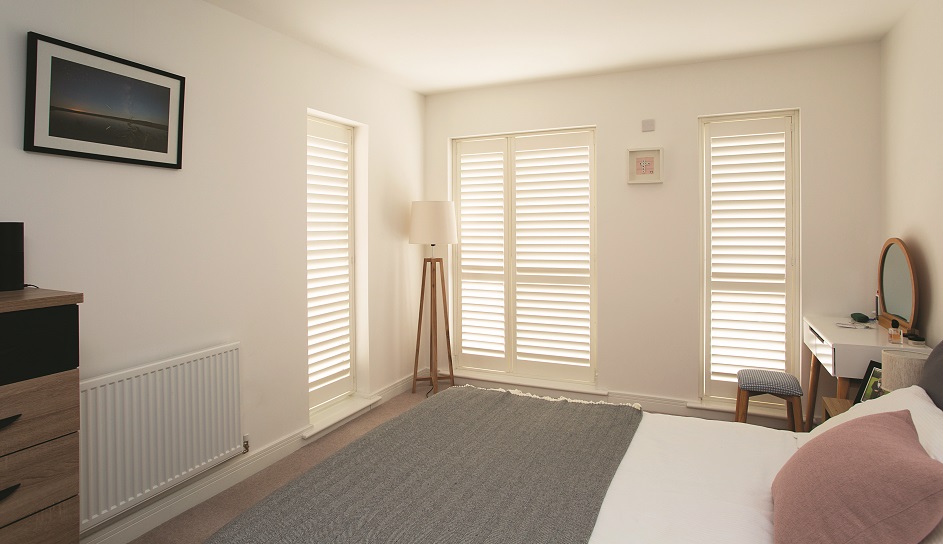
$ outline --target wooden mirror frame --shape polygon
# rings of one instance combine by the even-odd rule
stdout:
[[[889,238],[885,243],[882,249],[879,260],[878,281],[879,310],[878,321],[881,326],[886,328],[890,328],[892,320],[897,320],[903,332],[910,330],[917,317],[918,292],[916,278],[914,274],[912,261],[906,245],[900,238]],[[896,315],[888,313],[885,304],[883,287],[884,264],[889,248],[896,244],[901,248],[910,274],[911,289],[913,294],[912,305],[910,314],[911,320],[906,320]]]

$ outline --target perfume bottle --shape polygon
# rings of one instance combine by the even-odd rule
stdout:
[[[891,326],[888,330],[888,339],[889,343],[896,344],[902,344],[902,335],[899,322],[898,320],[891,320]]]

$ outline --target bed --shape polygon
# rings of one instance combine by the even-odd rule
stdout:
[[[943,462],[943,413],[920,386],[913,386],[858,405],[807,433],[795,433],[745,424],[648,413],[626,406],[543,398],[512,392],[465,387],[450,388],[365,436],[233,520],[207,541],[212,544],[331,542],[441,542],[740,543],[886,542],[943,544]],[[609,414],[583,432],[550,414],[576,409],[578,419],[597,421],[589,412]],[[472,394],[486,399],[484,412],[463,400]],[[431,406],[427,419],[413,417],[423,405]],[[506,421],[509,413],[521,414],[527,424]],[[610,442],[626,442],[611,454],[604,450]],[[509,412],[491,412],[491,406],[508,403]],[[481,456],[498,450],[494,466]],[[584,464],[604,476],[578,472]],[[573,441],[548,437],[554,429]],[[485,439],[489,447],[469,450]],[[555,453],[544,460],[542,449]]]
[[[646,543],[748,543],[799,542],[920,542],[900,534],[892,540],[870,540],[863,535],[843,540],[816,540],[811,536],[776,539],[772,485],[784,465],[812,440],[864,416],[910,411],[922,447],[933,459],[943,459],[943,414],[922,388],[915,386],[860,404],[815,428],[811,433],[795,433],[751,425],[646,413],[602,504],[590,542],[595,544],[635,542]],[[808,501],[808,518],[818,517],[821,524],[829,524],[832,519],[861,513],[842,510],[851,507],[848,495],[862,497],[863,509],[873,509],[875,519],[891,508],[878,498],[870,485],[862,486],[849,480],[869,478],[856,462],[842,468],[847,452],[843,447],[830,448],[832,459],[802,459],[799,468],[811,471],[828,464],[830,468],[817,473],[820,481],[807,488],[800,500]],[[943,544],[943,529],[938,525],[943,513],[943,501],[937,499],[931,507],[936,528],[921,542]],[[894,469],[881,463],[871,468],[877,478]],[[885,499],[892,506],[901,502],[895,495]],[[881,440],[876,437],[864,443]]]

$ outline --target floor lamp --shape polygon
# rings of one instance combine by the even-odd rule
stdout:
[[[457,242],[456,222],[453,203],[449,201],[416,201],[412,203],[409,241],[413,244],[432,244],[432,258],[424,258],[421,291],[412,392],[415,393],[417,381],[429,381],[432,386],[432,393],[438,393],[439,379],[449,379],[454,386],[454,375],[449,324],[447,289],[443,260],[434,256],[435,244],[452,244]],[[430,328],[429,350],[430,354],[430,373],[428,377],[418,377],[427,276],[430,280],[430,306],[429,310]],[[437,271],[439,276],[449,368],[449,374],[438,374],[438,336]]]

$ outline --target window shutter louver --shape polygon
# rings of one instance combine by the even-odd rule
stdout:
[[[458,140],[455,149],[460,222],[460,243],[457,248],[461,288],[459,300],[459,366],[571,381],[592,381],[592,254],[591,249],[593,132],[586,130]]]
[[[352,128],[309,117],[307,133],[307,288],[308,373],[309,405],[314,408],[353,392],[352,354],[351,207],[351,158]]]
[[[720,383],[735,384],[737,371],[746,368],[792,371],[788,363],[790,332],[791,228],[789,203],[791,179],[791,117],[770,118],[710,123],[706,128],[707,188],[708,357],[705,390],[707,396],[729,397],[731,388]]]

